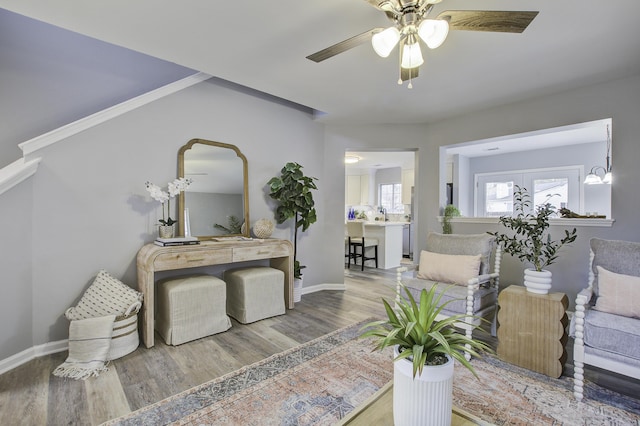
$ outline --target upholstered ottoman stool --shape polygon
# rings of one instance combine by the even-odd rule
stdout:
[[[279,270],[267,267],[250,267],[233,269],[225,271],[223,277],[227,287],[227,311],[229,315],[244,324],[279,315],[285,314],[284,293],[284,273]]]
[[[156,329],[168,345],[177,345],[228,330],[231,326],[230,320],[226,313],[226,285],[223,280],[209,275],[197,275],[164,280],[158,283],[157,300]]]

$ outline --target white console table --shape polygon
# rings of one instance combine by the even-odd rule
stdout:
[[[219,241],[203,241],[197,245],[173,246],[163,247],[152,244],[148,244],[142,247],[138,253],[137,258],[138,289],[143,293],[144,297],[142,309],[142,335],[145,346],[150,349],[154,344],[154,336],[155,272],[160,271],[175,270],[214,265],[229,264],[239,262],[270,259],[270,267],[282,270],[285,275],[284,297],[286,306],[290,309],[294,309],[293,294],[293,247],[290,241],[277,239],[251,240],[220,239]]]

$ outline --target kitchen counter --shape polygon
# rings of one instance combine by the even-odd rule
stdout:
[[[403,222],[383,221],[366,221],[365,224],[367,226],[378,226],[382,227],[389,226],[401,226],[411,223],[409,222]]]
[[[365,238],[374,238],[378,239],[378,269],[390,269],[399,267],[401,263],[403,251],[403,232],[404,226],[410,222],[372,221],[365,221]],[[373,256],[374,247],[368,247],[367,256]]]

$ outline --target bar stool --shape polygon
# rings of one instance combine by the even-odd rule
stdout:
[[[350,260],[353,259],[355,265],[357,265],[357,259],[361,258],[361,269],[363,272],[365,260],[375,260],[375,267],[378,268],[378,240],[375,238],[365,238],[365,223],[360,221],[349,222],[347,222],[347,230],[349,251],[347,267],[350,268]],[[374,257],[367,257],[365,251],[367,247],[374,247]],[[360,247],[360,253],[358,253],[357,247]]]

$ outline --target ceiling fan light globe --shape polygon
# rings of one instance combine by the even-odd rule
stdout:
[[[418,28],[418,34],[420,37],[427,45],[430,49],[434,49],[440,46],[446,39],[449,29],[449,25],[448,21],[440,19],[441,20],[433,19],[424,19],[420,24]]]
[[[396,45],[400,39],[400,34],[399,30],[395,27],[390,27],[382,31],[373,35],[371,40],[374,51],[380,56],[384,58],[388,57],[390,53]]]
[[[402,50],[401,67],[407,69],[415,68],[421,66],[424,62],[419,43],[417,41],[412,44],[404,44]]]
[[[612,171],[611,173],[610,171],[606,173],[602,180],[602,183],[609,184],[611,184],[613,179],[612,175]]]

